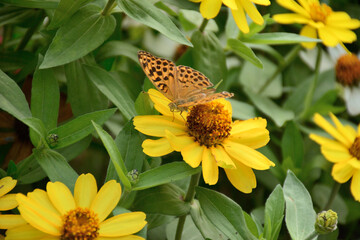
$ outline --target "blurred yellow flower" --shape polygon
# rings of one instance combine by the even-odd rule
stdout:
[[[237,25],[242,32],[247,33],[249,32],[249,29],[246,18],[245,11],[249,16],[256,24],[261,25],[265,22],[264,21],[261,15],[253,3],[267,6],[271,4],[269,0],[190,0],[196,2],[201,2],[200,7],[200,12],[205,19],[211,19],[217,16],[220,10],[222,3],[231,9],[232,14]]]
[[[305,24],[300,33],[300,35],[312,38],[320,38],[326,46],[332,47],[342,43],[353,43],[357,38],[356,34],[349,29],[355,29],[360,27],[360,21],[356,19],[351,19],[349,15],[345,12],[333,12],[329,6],[323,3],[322,4],[317,0],[298,0],[299,4],[293,0],[277,0],[278,4],[296,13],[277,14],[272,17],[277,22],[283,24],[292,24],[294,23]],[[303,46],[307,48],[314,48],[316,45],[315,41],[310,43],[302,43]]]
[[[218,167],[224,168],[226,175],[234,187],[245,193],[250,193],[256,186],[256,179],[252,169],[261,170],[268,169],[275,164],[255,149],[265,146],[269,140],[269,133],[266,127],[266,120],[261,118],[256,118],[243,121],[238,121],[232,122],[232,110],[230,102],[224,99],[219,99],[206,104],[193,106],[188,113],[171,112],[168,105],[171,101],[154,89],[150,89],[149,94],[157,110],[164,115],[142,116],[135,116],[134,121],[135,129],[149,136],[161,137],[157,140],[146,139],[142,145],[144,153],[153,157],[166,155],[174,151],[181,152],[184,161],[192,167],[195,168],[202,164],[202,172],[205,183],[212,185],[217,183],[219,171]]]
[[[330,116],[335,126],[326,121],[321,115],[317,114],[314,115],[314,122],[333,137],[335,139],[331,139],[314,134],[310,134],[310,138],[320,145],[322,153],[326,159],[334,164],[332,171],[332,175],[335,180],[340,183],[345,183],[352,177],[351,186],[351,192],[356,201],[360,201],[360,123],[357,130],[348,125],[342,125],[340,121],[330,112]]]
[[[17,207],[16,194],[8,194],[16,185],[17,184],[17,180],[15,180],[10,177],[5,177],[1,179],[0,180],[0,211],[5,211],[13,209],[13,208]]]
[[[119,239],[134,240],[140,240],[145,239],[139,236],[131,235],[143,229],[147,222],[145,221],[146,215],[142,212],[132,212],[120,214],[106,219],[119,202],[121,194],[121,185],[114,180],[109,181],[98,191],[95,178],[90,174],[83,174],[77,178],[73,196],[69,189],[61,182],[49,182],[47,185],[47,191],[37,189],[25,195],[21,194],[17,194],[16,198],[19,204],[18,209],[22,217],[27,223],[8,229],[6,233],[6,239],[19,240],[58,239],[56,240],[65,239],[72,240],[76,239],[101,240]]]

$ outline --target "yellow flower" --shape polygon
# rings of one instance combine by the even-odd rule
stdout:
[[[332,175],[335,180],[340,183],[345,183],[352,177],[351,186],[351,192],[356,201],[360,201],[360,124],[357,131],[348,125],[342,125],[338,119],[330,112],[330,116],[335,126],[326,121],[321,115],[317,114],[314,115],[314,122],[332,136],[335,139],[331,139],[313,134],[310,134],[310,138],[320,145],[322,153],[326,159],[334,164],[332,171]]]
[[[144,238],[132,234],[141,230],[148,223],[145,221],[146,215],[142,212],[132,212],[120,214],[107,219],[107,217],[117,205],[121,195],[121,185],[114,180],[109,181],[98,191],[95,178],[90,174],[82,175],[78,177],[76,182],[73,196],[69,189],[61,182],[49,182],[46,187],[47,191],[37,189],[25,195],[21,194],[17,194],[16,198],[19,204],[18,209],[22,218],[28,223],[8,229],[6,233],[6,239],[17,240],[31,240],[44,239],[48,240],[62,239],[73,240],[77,239],[98,240],[112,239],[121,240],[140,240]]]
[[[256,118],[243,121],[238,121],[232,122],[231,118],[232,114],[231,104],[224,99],[216,100],[206,104],[193,106],[188,113],[171,112],[168,105],[171,101],[154,89],[150,89],[149,94],[157,110],[164,115],[142,116],[136,116],[134,119],[135,128],[139,131],[150,136],[161,137],[157,140],[146,139],[142,144],[143,150],[147,155],[155,157],[165,155],[174,151],[181,152],[184,161],[192,167],[196,169],[202,162],[202,170],[204,181],[208,184],[212,185],[217,183],[218,179],[218,167],[223,167],[228,178],[234,187],[245,193],[250,193],[256,186],[256,179],[252,169],[263,170],[275,165],[269,159],[254,149],[265,146],[269,140],[269,133],[266,129],[266,120],[261,118]]]
[[[279,23],[284,24],[292,24],[294,23],[305,24],[300,33],[300,35],[312,38],[320,38],[325,46],[333,47],[338,44],[354,42],[357,38],[355,33],[349,29],[355,29],[360,27],[360,21],[356,19],[351,19],[349,15],[345,12],[333,12],[331,8],[324,3],[320,4],[318,0],[298,0],[300,5],[293,0],[277,0],[277,3],[285,8],[293,11],[296,13],[277,14],[273,16],[273,19]],[[302,43],[303,46],[307,48],[314,48],[317,43],[312,42],[310,43]]]
[[[220,10],[222,3],[231,9],[232,14],[237,25],[242,32],[247,33],[249,32],[249,29],[246,18],[245,11],[249,16],[256,24],[261,25],[265,22],[264,21],[261,15],[256,8],[253,3],[267,6],[271,4],[269,0],[190,0],[196,2],[201,2],[200,7],[200,12],[205,19],[211,19],[217,16]]]

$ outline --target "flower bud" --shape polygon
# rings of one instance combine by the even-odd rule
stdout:
[[[129,171],[127,175],[128,179],[133,183],[136,183],[138,181],[139,177],[139,173],[137,169],[132,169],[134,170]]]
[[[337,213],[331,210],[327,210],[329,211],[323,211],[319,213],[318,214],[316,220],[315,227],[316,231],[320,234],[326,234],[335,231],[337,228],[338,218]]]

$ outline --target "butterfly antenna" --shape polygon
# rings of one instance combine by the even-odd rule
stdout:
[[[221,79],[214,87],[216,90],[218,88],[223,81],[223,79]]]

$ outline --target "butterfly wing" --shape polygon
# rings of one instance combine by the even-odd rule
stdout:
[[[172,101],[175,99],[176,88],[175,84],[176,68],[175,64],[171,61],[161,58],[156,57],[149,53],[144,51],[138,51],[138,58],[141,66],[143,70],[149,79],[158,90],[164,95]]]
[[[194,94],[186,99],[183,100],[178,102],[177,106],[179,107],[177,108],[181,108],[185,109],[191,106],[199,105],[200,104],[204,104],[211,101],[221,98],[229,98],[235,95],[234,94],[225,91],[218,93],[214,93],[214,91],[203,91],[196,94]],[[211,89],[205,89],[208,90],[213,90]]]

